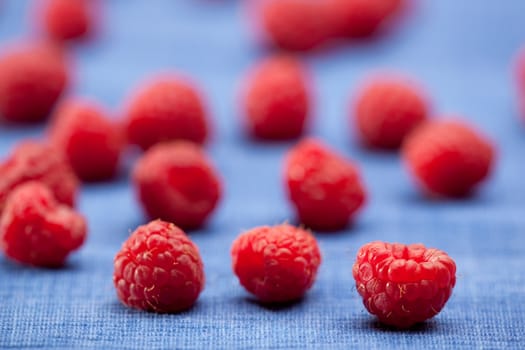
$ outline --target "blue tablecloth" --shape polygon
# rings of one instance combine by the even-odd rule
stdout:
[[[372,41],[332,47],[303,56],[311,68],[316,89],[316,109],[311,132],[360,164],[371,199],[353,227],[339,233],[317,234],[324,258],[317,283],[302,302],[281,309],[261,307],[241,288],[231,270],[229,251],[232,240],[244,229],[294,219],[286,200],[281,179],[282,158],[290,143],[262,144],[246,140],[238,123],[238,86],[244,72],[259,58],[269,54],[252,42],[240,1],[166,0],[161,1],[115,0],[105,2],[105,24],[97,41],[74,48],[77,72],[72,94],[96,98],[114,110],[115,119],[120,116],[121,102],[145,75],[167,69],[182,72],[197,80],[205,93],[214,122],[214,138],[207,147],[225,182],[225,197],[206,229],[191,233],[204,258],[207,283],[197,305],[190,311],[179,315],[159,315],[126,309],[117,300],[112,283],[112,259],[129,232],[144,220],[125,172],[116,182],[83,186],[78,209],[88,217],[90,229],[88,241],[63,270],[23,268],[0,257],[0,348],[90,349],[247,348],[349,348],[372,349],[411,348],[420,349],[525,348],[525,127],[517,118],[511,63],[520,45],[525,43],[525,0],[488,1],[420,0],[401,26],[389,34]],[[370,152],[359,148],[347,124],[348,100],[361,78],[379,68],[406,72],[422,82],[432,97],[434,112],[461,114],[491,137],[498,146],[499,156],[496,172],[475,197],[465,201],[429,201],[419,196],[396,154]],[[380,327],[365,310],[354,286],[350,270],[358,247],[371,240],[419,242],[446,250],[458,263],[458,279],[454,293],[441,315],[412,331],[393,331]],[[1,44],[31,31],[27,18],[28,1],[4,0],[0,5],[0,40]],[[3,158],[22,137],[40,137],[43,127],[0,127],[0,153]]]

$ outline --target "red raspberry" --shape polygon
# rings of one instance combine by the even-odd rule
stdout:
[[[44,30],[50,38],[61,41],[84,38],[88,36],[92,30],[94,19],[94,9],[89,6],[93,4],[93,0],[46,0],[43,4],[39,4],[40,7],[36,15]]]
[[[82,216],[69,207],[58,203],[52,193],[45,185],[39,182],[33,181],[22,184],[9,194],[0,222],[0,245],[6,256],[21,263],[37,266],[52,267],[61,266],[71,252],[77,249],[83,244],[86,234],[86,222]]]
[[[260,11],[262,25],[269,39],[275,45],[281,48],[289,50],[306,51],[318,46],[327,39],[329,27],[326,22],[326,16],[324,16],[325,8],[322,1],[296,0],[267,0],[262,3]]]
[[[462,197],[470,194],[474,188],[488,176],[491,170],[495,153],[491,144],[485,137],[464,123],[457,121],[445,121],[427,122],[415,130],[407,139],[403,147],[403,157],[410,171],[422,188],[432,194],[451,197]]]
[[[321,262],[321,256],[319,248],[314,236],[307,231],[287,224],[283,224],[271,227],[265,226],[255,228],[241,234],[233,243],[231,251],[233,263],[233,269],[243,287],[263,302],[286,302],[300,299],[312,286],[315,281],[318,268]]]
[[[518,89],[518,101],[521,114],[523,119],[525,120],[525,49],[523,49],[518,56],[516,67],[516,73]]]
[[[70,206],[74,205],[76,193],[78,185],[78,181],[72,170],[62,154],[51,147],[46,145],[40,144],[34,141],[26,141],[21,143],[17,146],[12,154],[4,163],[0,164],[0,212],[3,210],[7,196],[14,188],[28,181],[39,181],[46,185],[51,191],[56,199],[61,203]]]
[[[332,31],[336,36],[353,37],[367,37],[375,34],[382,25],[387,20],[393,15],[400,11],[404,4],[405,0],[327,0],[331,20],[327,22],[333,26]]]
[[[361,247],[357,255],[357,259],[353,266],[353,273],[357,290],[363,299],[364,304],[367,310],[385,324],[400,328],[407,328],[431,318],[440,312],[449,298],[456,281],[456,264],[445,252],[419,244],[406,245],[397,243],[371,242]]]
[[[133,172],[133,178],[140,202],[150,218],[159,218],[173,222],[178,226],[189,229],[193,229],[201,226],[215,208],[221,196],[221,184],[216,172],[200,147],[190,142],[184,141],[175,141],[175,142],[159,144],[151,148],[137,163]]]
[[[68,84],[69,77],[67,64],[60,50],[53,46],[45,44],[34,44],[30,45],[20,46],[3,53],[0,57],[0,117],[9,122],[37,122],[45,119]]]
[[[50,131],[51,142],[66,155],[73,169],[79,178],[86,181],[93,181],[109,179],[113,177],[117,171],[119,160],[123,147],[123,137],[119,128],[106,118],[106,112],[95,104],[77,100],[69,100],[61,105],[56,111]]]
[[[302,223],[309,227],[319,230],[334,230],[344,228],[360,207],[364,204],[366,197],[365,190],[361,182],[357,167],[353,164],[332,151],[319,141],[312,139],[307,139],[299,143],[288,153],[285,165],[285,180],[290,198]]]
[[[418,88],[401,79],[380,78],[371,80],[363,86],[355,103],[354,116],[358,134],[364,143],[372,147],[396,149],[400,147],[405,136],[427,118],[429,108],[425,98]]]
[[[206,112],[200,95],[191,83],[175,78],[166,78],[154,81],[138,91],[132,99],[128,109],[126,123],[128,139],[131,143],[139,145],[143,149],[147,149],[158,142],[180,139],[189,140],[201,144],[206,140],[209,126],[206,117]]]
[[[124,243],[114,260],[114,271],[113,280],[119,300],[127,306],[143,310],[161,313],[174,313],[186,310],[193,306],[204,287],[205,279],[202,261],[197,247],[182,230],[173,224],[159,220],[155,220],[145,225],[138,227]]]
[[[289,139],[298,137],[302,134],[308,117],[310,100],[306,73],[299,62],[291,57],[277,56],[264,61],[254,68],[246,84],[244,103],[246,126],[254,136],[263,139]]]

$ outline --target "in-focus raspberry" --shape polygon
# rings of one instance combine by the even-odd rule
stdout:
[[[23,264],[46,267],[58,267],[63,265],[68,255],[82,245],[86,236],[87,226],[84,218],[69,207],[61,204],[54,198],[53,194],[44,184],[34,181],[30,181],[19,186],[9,194],[0,222],[0,246],[7,257]]]
[[[428,118],[429,107],[426,98],[420,88],[401,78],[372,78],[361,87],[354,105],[353,117],[358,135],[362,142],[372,147],[391,149],[399,148],[405,138],[415,127]]]
[[[307,74],[299,61],[289,56],[275,56],[260,63],[254,68],[246,82],[243,103],[246,127],[253,136],[263,139],[289,139],[299,137],[303,132],[307,123],[310,106],[310,98]]]
[[[384,324],[400,328],[407,328],[431,318],[438,314],[445,305],[451,294],[456,281],[456,265],[452,258],[442,251],[434,248],[427,248],[421,244],[406,245],[397,243],[371,242],[361,247],[357,255],[357,259],[353,266],[353,275],[356,282],[356,287],[367,310],[378,318]]]
[[[171,223],[159,220],[155,220],[145,225],[139,226],[124,243],[114,259],[114,269],[113,280],[119,300],[125,305],[133,308],[160,313],[177,313],[188,309],[193,306],[204,287],[205,279],[202,260],[197,247],[181,229]]]
[[[328,22],[332,28],[332,34],[336,36],[355,38],[367,37],[376,33],[386,21],[402,10],[405,0],[326,0],[326,5],[329,9],[330,19]]]
[[[284,178],[289,197],[295,208],[300,221],[307,226],[316,230],[337,230],[345,227],[363,205],[366,199],[366,193],[356,166],[331,150],[322,143],[314,139],[307,139],[300,142],[290,150],[285,161]]]
[[[127,108],[126,127],[129,142],[137,145],[145,150],[157,143],[172,140],[188,140],[200,144],[205,142],[210,128],[206,110],[200,94],[192,83],[173,77],[164,77],[144,85],[132,98]]]
[[[62,41],[85,38],[92,33],[95,22],[95,13],[94,4],[97,0],[46,0],[38,6],[36,16],[46,34],[52,39]]]
[[[403,147],[403,158],[410,172],[422,189],[430,194],[449,197],[463,197],[472,193],[476,186],[488,177],[493,166],[495,155],[494,149],[490,141],[483,135],[465,123],[451,119],[443,118],[444,120],[428,122],[415,129],[408,137]]]
[[[77,176],[84,181],[97,181],[110,179],[117,173],[119,160],[124,144],[123,134],[119,127],[107,118],[107,112],[95,103],[79,100],[68,100],[60,105],[55,112],[49,134],[52,144],[66,155]]]
[[[312,49],[320,45],[327,39],[330,27],[327,22],[327,18],[324,14],[325,12],[325,7],[322,1],[288,0],[267,0],[262,2],[260,12],[261,19],[260,20],[270,42],[276,46],[286,50],[303,51]]]
[[[234,241],[231,251],[233,269],[243,287],[263,302],[287,302],[299,299],[310,289],[315,281],[318,269],[321,262],[321,254],[317,243],[313,235],[307,231],[287,224],[283,224],[270,227],[266,226],[257,227],[243,233]]]
[[[46,185],[51,191],[56,199],[61,203],[70,206],[74,206],[78,184],[78,180],[66,159],[61,152],[50,146],[34,141],[24,141],[17,145],[13,152],[4,162],[0,164],[0,212],[3,210],[8,194],[18,186],[26,182],[33,181],[39,181]]]
[[[178,226],[187,229],[193,229],[202,226],[213,211],[220,200],[222,190],[221,183],[216,171],[202,149],[196,144],[186,141],[174,141],[167,143],[161,143],[149,149],[137,163],[133,172],[133,178],[137,194],[144,209],[150,218],[158,218],[172,222]]]
[[[0,55],[0,119],[10,122],[26,123],[43,121],[49,114],[68,84],[69,78],[68,66],[62,51],[56,47],[45,43],[19,45],[3,51]]]

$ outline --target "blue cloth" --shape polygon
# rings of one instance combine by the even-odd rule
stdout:
[[[112,259],[131,230],[144,221],[126,174],[113,183],[83,186],[79,207],[89,220],[89,237],[84,247],[71,258],[66,268],[54,271],[21,267],[0,257],[0,348],[86,349],[251,348],[468,349],[525,348],[525,158],[525,127],[518,121],[511,64],[520,45],[525,43],[525,2],[521,0],[494,1],[464,0],[419,1],[405,21],[388,35],[369,42],[339,45],[304,56],[316,86],[316,109],[311,132],[360,164],[369,193],[369,202],[353,226],[341,233],[317,234],[324,258],[317,282],[302,302],[281,309],[261,307],[241,288],[231,270],[229,251],[232,240],[244,229],[294,219],[285,197],[281,177],[282,157],[290,143],[260,144],[246,140],[238,123],[238,85],[245,70],[266,53],[252,42],[241,1],[167,0],[154,1],[106,1],[104,28],[96,41],[74,49],[77,72],[72,94],[92,97],[113,108],[115,119],[121,115],[121,102],[141,79],[153,72],[175,70],[190,76],[203,87],[214,122],[214,138],[207,147],[225,182],[225,197],[206,229],[190,233],[202,252],[207,278],[205,289],[194,309],[179,315],[159,315],[126,309],[117,300],[112,283]],[[359,148],[347,125],[348,100],[362,78],[377,69],[397,70],[416,77],[427,89],[436,113],[458,113],[484,131],[497,143],[499,158],[495,173],[474,198],[464,201],[429,201],[419,196],[396,154],[375,153]],[[445,309],[435,318],[416,330],[398,332],[381,328],[365,310],[354,287],[351,268],[358,247],[372,239],[408,243],[418,242],[447,251],[458,264],[457,286]],[[0,5],[0,43],[28,32],[27,1],[4,0]],[[41,136],[42,127],[0,127],[0,152],[4,158],[20,138]]]

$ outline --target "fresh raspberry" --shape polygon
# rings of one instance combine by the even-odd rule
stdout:
[[[519,110],[523,119],[525,120],[525,47],[520,53],[517,60],[516,67],[516,76],[518,92],[518,98]]]
[[[233,243],[231,251],[234,271],[243,287],[263,302],[287,302],[299,299],[310,289],[315,281],[318,268],[321,262],[321,254],[315,237],[307,231],[287,224],[283,224],[271,227],[265,226],[254,228],[241,234]]]
[[[68,84],[69,77],[68,68],[64,57],[59,49],[49,44],[29,44],[22,46],[18,46],[2,53],[0,57],[0,118],[10,122],[38,122],[45,119]]]
[[[309,50],[318,46],[327,39],[329,32],[329,27],[326,22],[326,16],[324,16],[325,7],[321,1],[299,0],[267,0],[262,3],[260,11],[261,18],[260,20],[269,40],[276,46],[286,50],[303,51]]]
[[[106,118],[106,112],[100,107],[95,104],[79,100],[70,100],[61,104],[54,115],[50,133],[51,142],[66,155],[77,176],[84,181],[93,181],[111,179],[117,171],[120,156],[124,145],[123,136],[119,128]]]
[[[43,4],[39,4],[36,15],[43,29],[49,37],[55,40],[62,41],[85,38],[89,35],[93,28],[94,24],[94,9],[89,6],[95,1],[91,0],[46,0]]]
[[[128,108],[126,123],[128,139],[131,143],[139,145],[144,150],[159,142],[179,139],[188,140],[201,144],[205,143],[209,128],[205,109],[200,95],[191,83],[175,78],[163,78],[146,85],[134,95]]]
[[[463,197],[469,195],[477,185],[485,179],[490,173],[495,156],[495,152],[489,140],[466,124],[462,122],[450,120],[427,122],[416,129],[407,139],[403,147],[403,158],[413,176],[422,188],[431,194],[452,197]]]
[[[246,127],[253,136],[263,139],[289,139],[299,137],[303,132],[308,118],[310,103],[310,98],[306,73],[300,63],[300,62],[290,57],[282,56],[276,56],[259,63],[253,70],[246,83],[244,100],[245,120]]]
[[[332,31],[335,36],[339,36],[355,38],[367,37],[375,34],[382,25],[390,18],[401,10],[404,4],[405,0],[326,0],[330,15],[330,21],[328,21],[332,26]]]
[[[133,172],[133,178],[140,202],[150,218],[159,218],[173,222],[178,226],[189,229],[193,229],[202,226],[208,217],[215,208],[221,196],[221,184],[217,174],[207,157],[199,146],[187,141],[174,141],[174,142],[158,144],[147,151],[137,163]]]
[[[61,204],[55,199],[52,192],[43,183],[32,181],[21,185],[10,193],[6,202],[0,222],[0,245],[6,256],[21,263],[37,266],[50,267],[58,267],[62,265],[70,253],[80,247],[85,240],[87,227],[84,218],[69,207]]]
[[[406,245],[397,243],[371,242],[361,247],[357,255],[357,259],[353,266],[353,276],[356,282],[356,287],[367,310],[378,318],[382,323],[399,328],[407,328],[431,318],[440,312],[449,298],[456,281],[456,264],[445,252],[419,244]]]
[[[288,154],[285,164],[285,180],[288,190],[289,197],[295,208],[301,222],[307,226],[317,230],[335,230],[344,228],[366,200],[366,194],[356,166],[331,150],[319,141],[312,139],[308,139],[298,143]]]
[[[49,146],[33,141],[24,141],[17,146],[11,155],[4,163],[0,164],[0,212],[3,210],[7,196],[14,188],[28,181],[39,181],[46,185],[51,191],[56,199],[61,203],[69,206],[73,206],[75,202],[75,198],[78,185],[78,181],[70,166],[63,155],[55,149]]]
[[[370,80],[362,87],[354,106],[354,116],[357,132],[364,143],[372,147],[392,149],[399,148],[407,134],[427,118],[429,109],[426,99],[418,88],[401,79],[383,78]]]
[[[124,243],[114,259],[114,269],[113,280],[119,300],[127,306],[143,310],[161,313],[174,313],[186,310],[193,306],[204,287],[205,279],[202,261],[197,247],[182,230],[173,224],[159,220],[155,220],[138,227]]]

